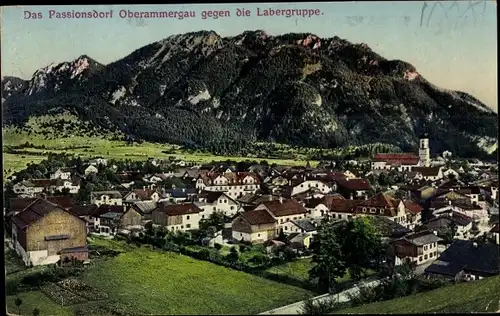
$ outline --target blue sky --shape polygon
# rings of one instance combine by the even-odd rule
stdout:
[[[232,36],[247,30],[264,29],[270,36],[292,32],[309,32],[322,37],[332,37],[336,35],[352,42],[368,44],[374,51],[389,59],[400,59],[412,63],[424,77],[441,87],[469,92],[491,107],[497,110],[497,72],[496,1],[441,1],[445,9],[435,2],[389,2],[362,2],[322,3],[206,5],[102,6],[34,6],[2,7],[2,76],[9,75],[30,78],[34,71],[49,64],[72,60],[83,54],[87,55],[104,64],[114,61],[149,43],[160,40],[170,35],[199,30],[212,30],[223,36]],[[119,10],[144,11],[165,11],[192,10],[196,12],[196,18],[182,20],[174,19],[123,19],[118,16]],[[255,17],[256,8],[320,9],[322,15],[310,17]],[[48,19],[49,10],[66,11],[108,11],[112,9],[114,13],[112,19]],[[202,10],[227,9],[233,13],[231,17],[216,19],[201,19]],[[45,16],[41,19],[24,19],[24,11],[40,12]],[[236,17],[236,8],[251,9],[252,17]],[[421,24],[421,16],[425,3],[427,4]],[[430,18],[429,12],[435,7]]]

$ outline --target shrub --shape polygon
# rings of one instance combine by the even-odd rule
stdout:
[[[240,246],[239,244],[239,249],[240,253],[242,253],[248,250],[248,246],[243,244],[241,244]]]
[[[222,249],[222,245],[218,243],[215,243],[214,246],[215,249],[218,250]]]

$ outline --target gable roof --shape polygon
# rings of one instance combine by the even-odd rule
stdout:
[[[98,210],[98,206],[94,204],[90,204],[92,205],[77,205],[70,208],[69,211],[74,215],[79,217],[82,216],[90,216],[94,215],[97,211]]]
[[[431,232],[427,231],[421,231],[404,237],[399,240],[403,240],[412,244],[416,246],[422,246],[428,244],[437,242],[442,241],[442,239]]]
[[[440,168],[441,167],[413,167],[412,170],[413,172],[417,172],[421,174],[423,175],[421,176],[436,176],[439,174]]]
[[[201,198],[205,198],[207,203],[211,204],[217,201],[220,197],[224,195],[227,199],[233,200],[233,199],[223,192],[219,191],[204,191],[199,194],[200,199]]]
[[[394,165],[400,164],[401,165],[415,165],[417,164],[419,160],[419,156],[415,155],[416,154],[404,153],[379,153],[374,156],[374,161],[379,162],[385,162]]]
[[[151,200],[151,196],[158,190],[150,189],[135,189],[133,190],[126,195],[128,195],[132,193],[135,193],[137,197],[141,200]]]
[[[10,198],[10,206],[9,211],[14,212],[19,212],[23,210],[39,198]],[[50,202],[60,206],[66,209],[73,207],[73,199],[69,196],[46,196],[46,200]]]
[[[302,229],[306,232],[310,232],[318,230],[317,229],[316,227],[310,220],[306,219],[300,219],[298,220],[292,220],[291,222],[297,226],[298,227]]]
[[[313,198],[309,199],[306,203],[306,207],[313,208],[321,204],[325,205],[328,209],[330,209],[335,200],[344,200],[346,199],[342,196],[338,194],[329,194],[319,198]]]
[[[367,219],[376,227],[377,227],[382,237],[399,238],[411,232],[411,230],[392,220],[384,216],[372,215],[374,216],[367,216]]]
[[[240,216],[251,225],[267,224],[271,224],[276,222],[276,221],[271,214],[265,210],[261,209],[257,210],[252,210],[243,212],[238,215]]]
[[[338,186],[345,188],[351,191],[369,191],[373,190],[372,186],[371,185],[367,179],[358,178],[356,179],[350,179],[346,178],[346,179],[336,181]]]
[[[359,204],[360,203],[364,201],[365,200],[360,200],[340,199],[333,199],[329,209],[331,212],[338,213],[352,213],[356,210],[355,209]]]
[[[260,205],[264,205],[275,217],[287,216],[307,213],[307,210],[299,203],[293,199],[284,199],[280,200],[266,201]]]
[[[160,203],[159,203],[157,208],[155,210],[165,213],[167,216],[171,216],[186,215],[193,214],[201,212],[201,210],[198,206],[193,203],[172,204]]]
[[[98,199],[102,196],[107,195],[111,197],[109,198],[120,199],[123,197],[119,191],[94,191],[96,192],[91,192],[91,195]]]
[[[456,273],[462,270],[465,270],[484,273],[488,275],[493,274],[499,274],[499,249],[498,245],[490,243],[477,243],[467,240],[456,240],[440,255],[439,260],[443,262],[449,263],[448,270],[453,269]],[[439,269],[433,265],[432,265],[424,271],[434,273],[439,273],[443,268]]]
[[[403,200],[403,203],[407,211],[413,214],[418,214],[422,212],[424,208],[415,202],[410,200]]]
[[[61,210],[73,216],[73,214],[60,206],[50,202],[44,199],[39,198],[27,207],[21,212],[12,217],[12,222],[20,229],[24,230],[32,224],[50,213],[55,210]]]
[[[140,201],[136,202],[131,206],[140,213],[144,214],[148,214],[152,212],[157,206],[157,202],[151,200],[149,201]]]

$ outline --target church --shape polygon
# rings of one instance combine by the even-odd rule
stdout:
[[[430,155],[429,138],[427,134],[424,134],[419,137],[419,147],[418,154],[408,153],[381,153],[375,155],[371,164],[371,170],[391,170],[395,169],[401,172],[404,171],[412,171],[413,168],[418,167],[430,167]]]

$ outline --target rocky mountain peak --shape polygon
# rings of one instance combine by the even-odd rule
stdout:
[[[103,67],[84,54],[73,61],[48,66],[37,71],[31,79],[27,91],[11,94],[6,98],[7,122],[23,122],[30,114],[29,108],[20,115],[16,107],[36,104],[37,114],[41,109],[40,103],[49,108],[60,98],[89,119],[103,123],[97,116],[108,117],[106,124],[113,125],[132,136],[149,140],[204,146],[222,137],[233,137],[247,141],[273,141],[309,147],[333,147],[380,142],[390,143],[404,150],[414,150],[418,143],[418,135],[426,130],[430,135],[432,148],[437,151],[449,150],[455,153],[472,153],[491,147],[496,141],[498,122],[494,113],[478,100],[466,93],[441,89],[428,82],[411,63],[400,60],[389,60],[376,53],[366,43],[352,43],[337,36],[321,38],[313,33],[291,33],[273,36],[262,30],[252,30],[230,37],[222,37],[213,31],[202,31],[173,35],[140,48],[121,59]],[[42,96],[41,90],[49,94]]]

